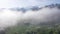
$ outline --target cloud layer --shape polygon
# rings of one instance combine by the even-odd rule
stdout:
[[[7,27],[16,25],[17,23],[21,23],[19,24],[24,23],[28,23],[35,24],[44,23],[48,22],[48,23],[53,21],[56,22],[60,19],[60,10],[55,7],[56,8],[49,9],[51,8],[44,8],[38,11],[32,11],[30,10],[25,12],[27,13],[23,13],[22,11],[17,12],[19,11],[11,11],[7,9],[0,11],[0,29],[3,29]]]

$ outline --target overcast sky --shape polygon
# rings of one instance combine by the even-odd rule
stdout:
[[[22,7],[35,6],[35,5],[38,6],[42,6],[54,3],[55,4],[56,3],[60,3],[60,0],[0,0],[0,8],[9,8],[18,7]]]

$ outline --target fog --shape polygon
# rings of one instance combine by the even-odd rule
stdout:
[[[56,8],[44,8],[38,11],[33,11],[31,10],[27,11],[24,13],[21,11],[13,11],[8,9],[0,10],[0,30],[5,30],[3,29],[8,27],[17,25],[18,23],[22,24],[23,23],[27,23],[36,24],[48,22],[48,23],[52,21],[58,22],[56,21],[60,19],[60,10],[59,9],[55,7]]]

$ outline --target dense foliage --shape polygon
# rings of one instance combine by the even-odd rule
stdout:
[[[42,26],[30,25],[21,25],[23,26],[18,26],[7,28],[7,30],[6,34],[60,34],[60,26],[58,25],[57,25],[53,27]]]

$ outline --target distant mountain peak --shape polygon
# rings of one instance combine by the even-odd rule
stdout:
[[[60,4],[49,4],[51,5],[46,5],[42,7],[36,6],[25,7],[21,8],[17,7],[13,8],[9,8],[8,10],[15,11],[21,11],[25,13],[25,12],[30,10],[35,11],[42,10],[40,9],[47,8],[51,8],[58,7],[56,8],[60,9]],[[1,10],[5,9],[6,8],[1,8],[3,9],[0,9]]]

